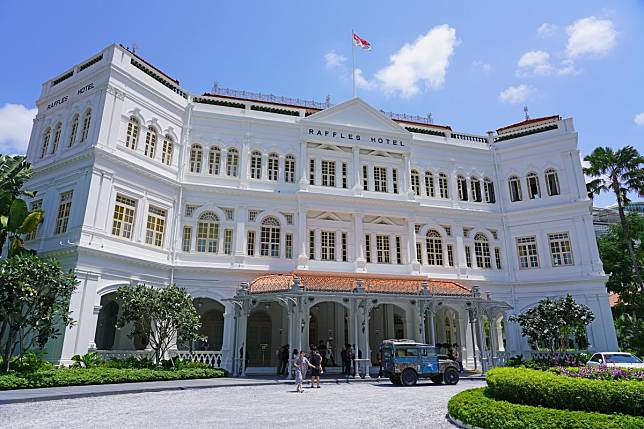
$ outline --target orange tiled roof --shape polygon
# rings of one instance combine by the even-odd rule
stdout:
[[[512,128],[523,126],[539,122],[551,120],[559,120],[561,116],[557,115],[535,118],[526,120],[509,125],[502,127],[497,129],[497,133],[505,131]]]
[[[255,294],[288,291],[295,277],[299,277],[302,289],[308,291],[333,292],[353,292],[357,287],[357,281],[362,279],[366,293],[372,293],[418,295],[422,293],[422,282],[427,282],[430,295],[470,295],[472,290],[454,281],[432,280],[418,276],[395,277],[391,276],[365,275],[350,273],[327,273],[297,272],[283,274],[272,274],[260,276],[250,283],[249,292]]]

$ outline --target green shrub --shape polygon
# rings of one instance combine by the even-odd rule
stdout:
[[[221,369],[205,368],[191,368],[176,370],[124,369],[101,367],[93,368],[65,368],[29,373],[20,373],[0,375],[0,390],[81,385],[86,385],[153,381],[223,377],[225,372]]]
[[[598,428],[607,429],[630,428],[644,428],[644,418],[618,414],[604,414],[593,412],[573,411],[553,409],[516,404],[491,398],[485,388],[465,390],[459,393],[450,399],[448,403],[448,413],[454,418],[473,426],[489,429],[575,429]]]
[[[522,368],[515,368],[499,367],[489,371],[486,376],[488,391],[495,399],[508,401],[517,404],[531,405],[570,410],[593,411],[603,413],[612,413],[616,411],[638,416],[644,415],[644,383],[638,381],[624,380],[616,381],[596,380],[581,378],[575,378],[559,375],[551,371],[540,371]]]
[[[74,362],[73,366],[76,367],[89,368],[98,366],[102,361],[102,357],[95,352],[90,352],[83,355],[76,354],[72,357],[72,361]]]
[[[53,364],[43,359],[39,355],[32,351],[29,351],[21,357],[12,357],[10,364],[10,370],[15,371],[21,373],[27,373],[46,370],[50,370],[54,368]]]
[[[154,369],[155,365],[150,357],[131,356],[124,359],[118,359],[116,358],[105,361],[101,364],[102,367],[124,369],[124,368],[133,369]]]

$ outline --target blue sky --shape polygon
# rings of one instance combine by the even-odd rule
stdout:
[[[372,52],[355,52],[361,79],[357,95],[382,110],[423,115],[431,112],[436,123],[447,124],[462,132],[482,133],[522,119],[524,104],[532,117],[555,114],[574,117],[582,156],[601,144],[616,147],[630,144],[644,152],[644,1],[620,1],[459,2],[455,1],[359,2],[333,1],[317,2],[216,2],[125,1],[95,2],[66,1],[57,3],[4,0],[0,8],[0,34],[4,66],[0,68],[0,152],[20,152],[25,146],[34,105],[42,83],[112,43],[138,44],[138,53],[194,92],[208,91],[216,80],[220,86],[323,101],[328,93],[335,104],[351,97],[351,28],[373,45]],[[595,205],[611,204],[610,195],[598,198]]]

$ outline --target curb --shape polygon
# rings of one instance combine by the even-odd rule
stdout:
[[[261,386],[286,385],[295,385],[294,380],[267,380],[263,382],[251,382],[240,380],[240,382],[228,384],[216,384],[172,386],[151,386],[147,387],[143,386],[129,389],[127,387],[131,383],[120,383],[125,389],[112,391],[106,390],[90,392],[73,392],[45,394],[41,396],[29,396],[6,399],[2,399],[2,392],[15,392],[19,390],[0,391],[0,406],[10,404],[81,398],[107,396],[126,394],[147,393],[170,391],[177,391],[234,387]],[[338,384],[367,383],[378,384],[390,381],[386,378],[354,379],[338,378],[340,379],[331,379],[321,380],[321,384]],[[469,377],[460,379],[461,381],[475,380],[474,381],[484,380],[484,377]],[[60,386],[73,388],[80,387],[87,387],[92,385],[85,385],[81,386]],[[27,393],[34,389],[18,389]],[[93,386],[108,386],[99,384]],[[61,387],[55,387],[51,389],[57,389]]]
[[[448,413],[447,415],[446,413],[446,418],[449,422],[462,429],[484,429],[479,427],[470,425],[461,421],[461,420],[457,419],[453,417]]]

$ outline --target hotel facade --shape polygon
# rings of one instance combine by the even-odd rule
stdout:
[[[521,313],[544,298],[569,294],[592,309],[596,319],[587,327],[590,350],[617,350],[617,343],[587,197],[573,121],[555,116],[528,120],[480,135],[461,133],[422,117],[382,112],[357,98],[335,105],[217,88],[203,95],[191,94],[158,68],[121,46],[113,45],[43,84],[27,154],[35,173],[26,188],[39,191],[31,206],[45,209],[45,222],[27,240],[27,246],[61,261],[64,267],[75,270],[80,283],[70,302],[76,324],[49,346],[49,358],[67,363],[73,355],[96,349],[107,357],[146,353],[146,344],[114,326],[120,309],[114,294],[121,285],[143,283],[160,288],[175,283],[190,292],[202,321],[201,332],[208,340],[188,345],[178,339],[174,354],[207,361],[239,374],[277,366],[276,350],[283,345],[306,350],[310,344],[328,343],[338,360],[344,344],[356,345],[361,371],[369,367],[383,338],[407,338],[458,349],[467,368],[484,368],[501,363],[509,355],[530,353],[530,347],[508,315]]]

